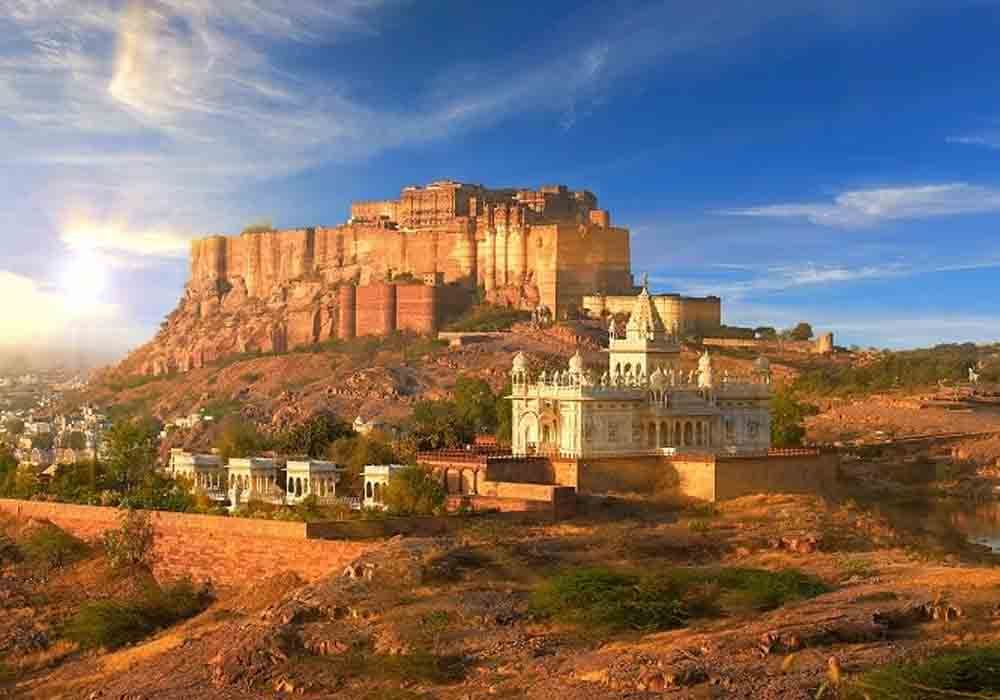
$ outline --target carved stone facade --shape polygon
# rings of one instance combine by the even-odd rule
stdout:
[[[514,360],[512,372],[513,433],[512,442],[514,455],[555,454],[577,458],[634,455],[722,454],[766,454],[770,446],[770,368],[765,358],[758,359],[750,376],[740,378],[716,374],[708,352],[700,359],[698,370],[680,371],[680,351],[675,335],[666,329],[645,286],[635,299],[624,337],[612,329],[609,351],[609,369],[598,379],[585,369],[579,352],[571,359],[566,371],[530,376],[527,360],[521,353]]]

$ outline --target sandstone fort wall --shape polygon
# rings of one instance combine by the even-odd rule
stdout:
[[[356,336],[374,335],[379,336],[388,334],[396,330],[396,286],[391,284],[375,284],[366,286],[362,286],[357,289],[357,302],[356,317],[357,321]]]
[[[673,294],[657,294],[651,296],[654,306],[668,329],[675,327],[686,333],[703,334],[718,331],[721,325],[721,299],[717,297],[690,297]],[[583,296],[582,305],[583,309],[589,316],[596,318],[606,315],[629,314],[634,303],[634,295],[604,295],[587,293]]]
[[[269,521],[180,513],[150,512],[156,532],[154,573],[164,579],[189,576],[196,580],[209,580],[221,586],[242,585],[282,571],[292,571],[308,580],[339,572],[348,563],[376,546],[372,543],[311,539],[306,523]],[[49,520],[59,527],[84,540],[93,541],[106,531],[119,527],[120,510],[111,508],[0,499],[0,511],[17,517]]]

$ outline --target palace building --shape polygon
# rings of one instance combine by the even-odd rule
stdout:
[[[576,458],[652,455],[672,456],[687,453],[726,455],[766,455],[770,447],[770,422],[771,374],[767,358],[758,358],[749,376],[738,377],[717,373],[707,351],[700,359],[697,370],[685,372],[680,369],[680,347],[676,326],[668,330],[645,285],[634,301],[624,335],[611,322],[608,368],[599,376],[586,369],[579,352],[570,359],[567,370],[530,376],[527,358],[519,353],[514,359],[512,371],[513,434],[512,441],[514,455],[548,454]]]

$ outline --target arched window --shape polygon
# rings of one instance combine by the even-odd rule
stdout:
[[[371,499],[373,498],[373,490],[371,482],[366,482],[365,488],[366,490],[366,498]]]
[[[295,483],[295,490],[297,498],[302,496],[302,482],[301,478],[296,478]]]
[[[375,503],[381,503],[382,499],[382,495],[380,485],[379,483],[375,483],[373,489],[373,494]]]

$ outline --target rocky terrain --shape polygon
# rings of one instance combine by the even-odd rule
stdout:
[[[349,421],[358,415],[393,423],[407,418],[414,402],[447,396],[459,374],[485,378],[497,392],[505,387],[514,355],[521,350],[541,367],[563,367],[575,350],[580,349],[587,364],[602,372],[606,365],[606,330],[598,324],[572,324],[540,330],[522,324],[509,333],[453,348],[442,342],[406,334],[334,343],[314,351],[261,355],[246,355],[166,377],[140,377],[128,374],[125,366],[101,375],[84,394],[73,399],[118,406],[129,413],[149,412],[164,420],[202,409],[219,417],[236,411],[262,424],[284,425],[327,409]],[[748,372],[752,359],[719,357],[718,368],[734,373]],[[691,368],[696,365],[698,348],[686,348],[681,360]],[[773,367],[778,378],[790,376],[791,370],[777,362]]]
[[[7,654],[6,692],[29,698],[185,699],[259,697],[445,699],[502,697],[551,698],[740,698],[811,699],[832,677],[845,688],[868,670],[900,658],[919,657],[947,647],[995,643],[1000,639],[995,598],[1000,572],[978,548],[943,554],[847,501],[843,506],[809,497],[749,497],[711,509],[679,510],[665,505],[604,502],[564,525],[532,526],[484,521],[449,539],[394,539],[356,564],[309,585],[281,572],[239,590],[219,592],[217,601],[202,614],[135,645],[112,652],[81,652],[61,641],[43,614],[38,621],[39,646],[59,651],[21,664],[27,651]],[[595,568],[676,577],[751,571],[762,581],[793,569],[817,583],[804,596],[789,596],[784,588],[730,596],[723,583],[689,590],[686,604],[693,613],[677,630],[609,629],[540,614],[536,596],[561,572]],[[24,583],[29,595],[0,600],[6,619],[61,595],[49,584]],[[62,572],[61,581],[79,580],[83,570],[101,566],[91,560]],[[105,598],[116,593],[89,589],[85,594]]]

